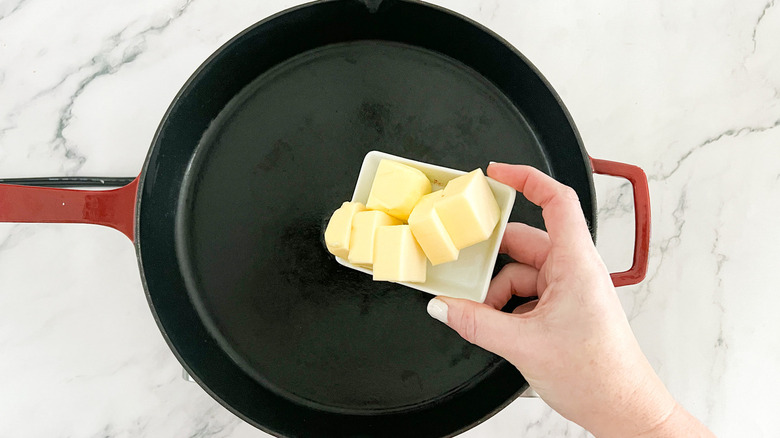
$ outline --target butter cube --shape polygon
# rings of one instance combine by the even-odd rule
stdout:
[[[329,251],[336,256],[345,259],[349,256],[350,240],[352,229],[353,218],[356,213],[361,211],[365,211],[366,207],[361,202],[344,202],[341,207],[334,212],[329,221],[324,234],[326,245]]]
[[[404,164],[390,160],[384,159],[379,163],[366,204],[367,209],[382,211],[402,221],[406,221],[410,213],[421,197],[431,192],[431,183],[424,173],[419,170]]]
[[[434,203],[441,199],[444,192],[440,190],[424,196],[415,207],[409,217],[408,222],[411,231],[417,241],[427,257],[433,266],[443,263],[457,260],[459,254],[459,250],[455,245],[434,208]]]
[[[396,226],[379,226],[376,233],[375,252],[373,270],[373,280],[378,281],[417,282],[426,282],[427,260],[425,254],[413,236],[409,225],[398,225]]]
[[[456,247],[461,249],[488,239],[492,233],[500,218],[500,208],[481,169],[477,169],[469,173],[458,177],[448,182],[443,191],[443,197],[435,203],[434,208]]]
[[[352,222],[352,229],[350,239],[350,247],[348,257],[350,263],[370,268],[374,261],[375,247],[375,237],[377,228],[382,226],[395,225],[401,225],[401,221],[383,212],[378,211],[367,210],[355,213]]]

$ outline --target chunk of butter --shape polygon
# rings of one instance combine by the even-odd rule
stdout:
[[[443,197],[434,203],[434,208],[456,247],[461,249],[488,239],[492,233],[500,218],[500,209],[486,178],[481,169],[477,169],[449,181],[443,191]]]
[[[412,210],[421,197],[431,192],[431,183],[424,173],[419,170],[404,164],[390,160],[384,159],[379,163],[366,204],[367,209],[382,211],[394,217],[403,221],[407,220]]]
[[[332,215],[327,225],[324,235],[327,248],[334,255],[343,259],[347,259],[350,247],[350,239],[352,231],[353,216],[360,211],[365,211],[366,207],[361,202],[344,202]]]
[[[413,236],[409,225],[398,225],[396,226],[381,226],[377,228],[373,269],[373,279],[377,281],[420,282],[426,281],[427,260],[425,254]]]
[[[455,245],[434,208],[434,203],[442,198],[443,191],[440,190],[424,196],[415,207],[409,217],[408,223],[412,233],[427,257],[434,266],[439,264],[457,260],[459,254],[459,250]]]
[[[348,261],[353,264],[369,267],[373,264],[375,251],[375,237],[377,228],[382,226],[393,225],[401,225],[401,221],[381,211],[366,210],[358,212],[354,215],[352,222],[352,229],[350,239],[350,247],[348,257]]]

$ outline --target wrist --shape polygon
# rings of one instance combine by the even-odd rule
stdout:
[[[669,414],[650,429],[635,436],[635,438],[662,438],[685,437],[714,437],[714,434],[679,404],[675,403],[673,409]]]
[[[655,430],[660,424],[664,424],[674,413],[677,403],[657,376],[652,372],[635,373],[633,378],[619,379],[627,384],[615,387],[613,393],[607,395],[604,405],[605,409],[596,417],[597,421],[589,429],[596,437],[605,438],[645,437],[642,434]]]

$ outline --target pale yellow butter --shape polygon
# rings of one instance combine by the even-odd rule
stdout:
[[[332,214],[325,231],[324,236],[327,248],[334,255],[343,259],[347,259],[349,252],[353,218],[355,214],[361,211],[365,211],[366,207],[361,202],[344,202],[341,207]]]
[[[394,225],[401,225],[401,221],[381,211],[368,210],[355,213],[352,222],[352,229],[350,239],[350,247],[348,257],[348,261],[353,264],[369,267],[373,264],[375,251],[374,249],[376,229],[381,226]]]
[[[375,252],[373,268],[373,279],[377,281],[420,282],[425,282],[426,278],[427,262],[425,254],[413,236],[409,225],[398,225],[396,226],[381,226],[377,228],[375,246]]]
[[[406,221],[410,213],[421,197],[431,192],[431,183],[424,173],[419,170],[404,164],[390,160],[384,159],[379,163],[366,204],[367,209],[382,211],[402,221]]]
[[[442,198],[443,191],[440,190],[424,196],[415,207],[409,217],[408,222],[411,231],[417,241],[427,257],[434,266],[439,264],[457,260],[459,254],[459,250],[455,245],[434,208],[434,204]]]
[[[434,208],[456,247],[461,249],[488,239],[492,233],[500,218],[500,208],[484,174],[480,168],[456,178],[448,182],[443,192],[443,197],[435,202]]]

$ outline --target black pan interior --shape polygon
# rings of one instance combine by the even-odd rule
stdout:
[[[476,26],[439,9],[410,2],[392,2],[373,14],[357,2],[335,1],[303,7],[251,28],[212,57],[183,89],[160,128],[146,165],[139,208],[138,251],[152,309],[173,351],[212,395],[249,422],[276,434],[342,436],[354,434],[440,436],[468,428],[512,400],[527,384],[506,361],[466,342],[424,312],[429,295],[394,284],[373,282],[367,275],[341,267],[326,251],[320,238],[331,211],[350,198],[364,154],[373,149],[462,170],[484,169],[490,160],[533,165],[578,189],[586,216],[593,222],[592,182],[583,149],[564,109],[532,67],[503,43]],[[519,196],[511,219],[542,227],[540,211]],[[447,28],[449,37],[443,39],[438,30]]]
[[[370,276],[341,267],[322,245],[323,226],[334,209],[351,197],[363,156],[372,149],[463,170],[485,167],[490,159],[524,163],[548,170],[544,154],[529,125],[513,105],[489,82],[463,64],[430,51],[398,43],[363,41],[330,45],[298,55],[256,79],[229,104],[206,132],[184,185],[185,202],[180,213],[183,241],[194,286],[189,292],[214,336],[245,372],[275,391],[318,409],[331,409],[341,412],[377,412],[417,408],[420,404],[435,403],[465,385],[477,384],[500,359],[468,343],[428,316],[424,309],[429,295],[395,284],[373,282]],[[519,204],[512,219],[536,222],[538,212]]]

